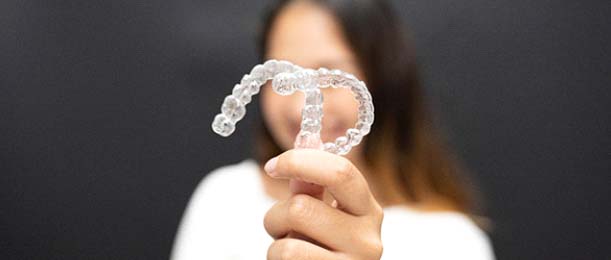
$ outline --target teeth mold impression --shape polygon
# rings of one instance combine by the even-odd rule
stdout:
[[[251,102],[252,96],[258,94],[261,88],[268,80],[272,80],[273,91],[284,96],[290,95],[297,91],[304,92],[305,102],[302,111],[301,129],[297,136],[294,144],[295,148],[311,148],[320,149],[340,155],[345,155],[355,146],[359,144],[365,135],[369,134],[374,118],[374,109],[371,96],[365,84],[354,76],[348,73],[338,70],[330,70],[323,68],[316,70],[302,68],[287,61],[268,60],[263,64],[256,65],[249,74],[244,75],[239,84],[235,85],[231,94],[225,98],[221,108],[221,112],[215,116],[212,126],[214,132],[224,137],[231,135],[235,130],[235,126],[246,114],[246,105]],[[321,89],[330,87],[350,89],[358,103],[358,120],[354,128],[347,129],[344,136],[339,137],[333,142],[323,143],[320,138],[321,125],[323,114],[322,110],[323,100]]]

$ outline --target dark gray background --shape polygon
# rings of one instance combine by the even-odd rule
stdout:
[[[262,11],[261,3],[253,1],[1,1],[0,6],[0,259],[167,259],[180,217],[192,190],[207,171],[248,157],[256,106],[250,106],[247,118],[229,140],[214,136],[209,124],[232,85],[256,63],[254,37]],[[560,1],[505,0],[439,1],[394,1],[414,35],[430,100],[449,139],[473,173],[486,197],[488,213],[495,225],[491,236],[499,259],[601,259],[609,255],[610,167],[611,5],[609,1]]]

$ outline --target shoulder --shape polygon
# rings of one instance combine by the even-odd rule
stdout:
[[[200,182],[193,193],[191,198],[192,200],[209,194],[224,195],[230,195],[236,191],[244,191],[252,188],[253,181],[257,181],[258,165],[254,160],[248,159],[241,162],[221,167],[214,170],[207,174]]]
[[[382,230],[382,238],[385,245],[385,254],[401,257],[407,256],[415,258],[440,259],[494,259],[490,242],[487,235],[466,215],[455,212],[426,212],[414,210],[406,207],[392,207],[386,209]]]
[[[226,207],[227,203],[242,203],[246,200],[255,198],[254,194],[257,194],[257,185],[255,185],[258,178],[258,166],[254,160],[245,160],[239,163],[225,166],[216,169],[207,174],[199,183],[193,192],[189,200],[186,210],[186,215],[204,215],[209,218],[217,216],[217,215],[209,213],[219,209],[225,210],[237,210],[240,208]]]
[[[218,168],[212,171],[205,176],[200,184],[200,185],[207,185],[210,183],[223,183],[232,181],[236,179],[242,179],[249,176],[254,175],[258,169],[258,165],[254,160],[250,159],[246,159],[238,163],[224,166]]]
[[[251,180],[256,180],[259,166],[252,160],[246,160],[239,163],[222,167],[207,174],[199,183],[192,194],[182,218],[175,240],[171,259],[225,259],[228,253],[233,253],[228,248],[234,243],[230,241],[239,241],[239,237],[234,237],[237,232],[248,232],[248,227],[251,223],[240,219],[244,214],[248,214],[248,206],[241,205],[257,205],[256,196],[252,196],[256,190],[256,184]]]

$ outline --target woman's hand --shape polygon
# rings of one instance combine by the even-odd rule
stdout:
[[[273,178],[298,180],[323,186],[336,199],[332,206],[307,194],[295,194],[288,199],[277,203],[267,212],[264,223],[265,229],[275,240],[268,249],[268,259],[292,259],[296,260],[317,259],[380,259],[382,253],[381,230],[383,211],[371,193],[364,177],[354,165],[347,159],[324,151],[309,149],[299,149],[288,151],[270,160],[265,167],[266,172]],[[286,235],[295,233],[300,234],[301,239]]]

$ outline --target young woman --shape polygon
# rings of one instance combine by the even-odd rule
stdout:
[[[458,175],[457,166],[441,143],[424,108],[422,90],[417,75],[413,53],[402,33],[400,23],[386,2],[371,0],[349,1],[318,0],[279,1],[266,16],[260,40],[260,52],[262,60],[270,59],[287,60],[303,67],[339,69],[353,74],[366,82],[374,101],[376,116],[371,133],[345,157],[310,149],[291,149],[300,125],[302,96],[298,94],[286,97],[275,94],[269,86],[263,86],[261,92],[263,123],[258,140],[257,159],[221,168],[208,175],[195,191],[182,221],[173,250],[172,259],[378,259],[494,259],[487,236],[468,218],[472,209],[470,195]],[[357,104],[348,90],[324,88],[323,140],[332,140],[356,123]],[[288,179],[304,181],[289,188]]]

